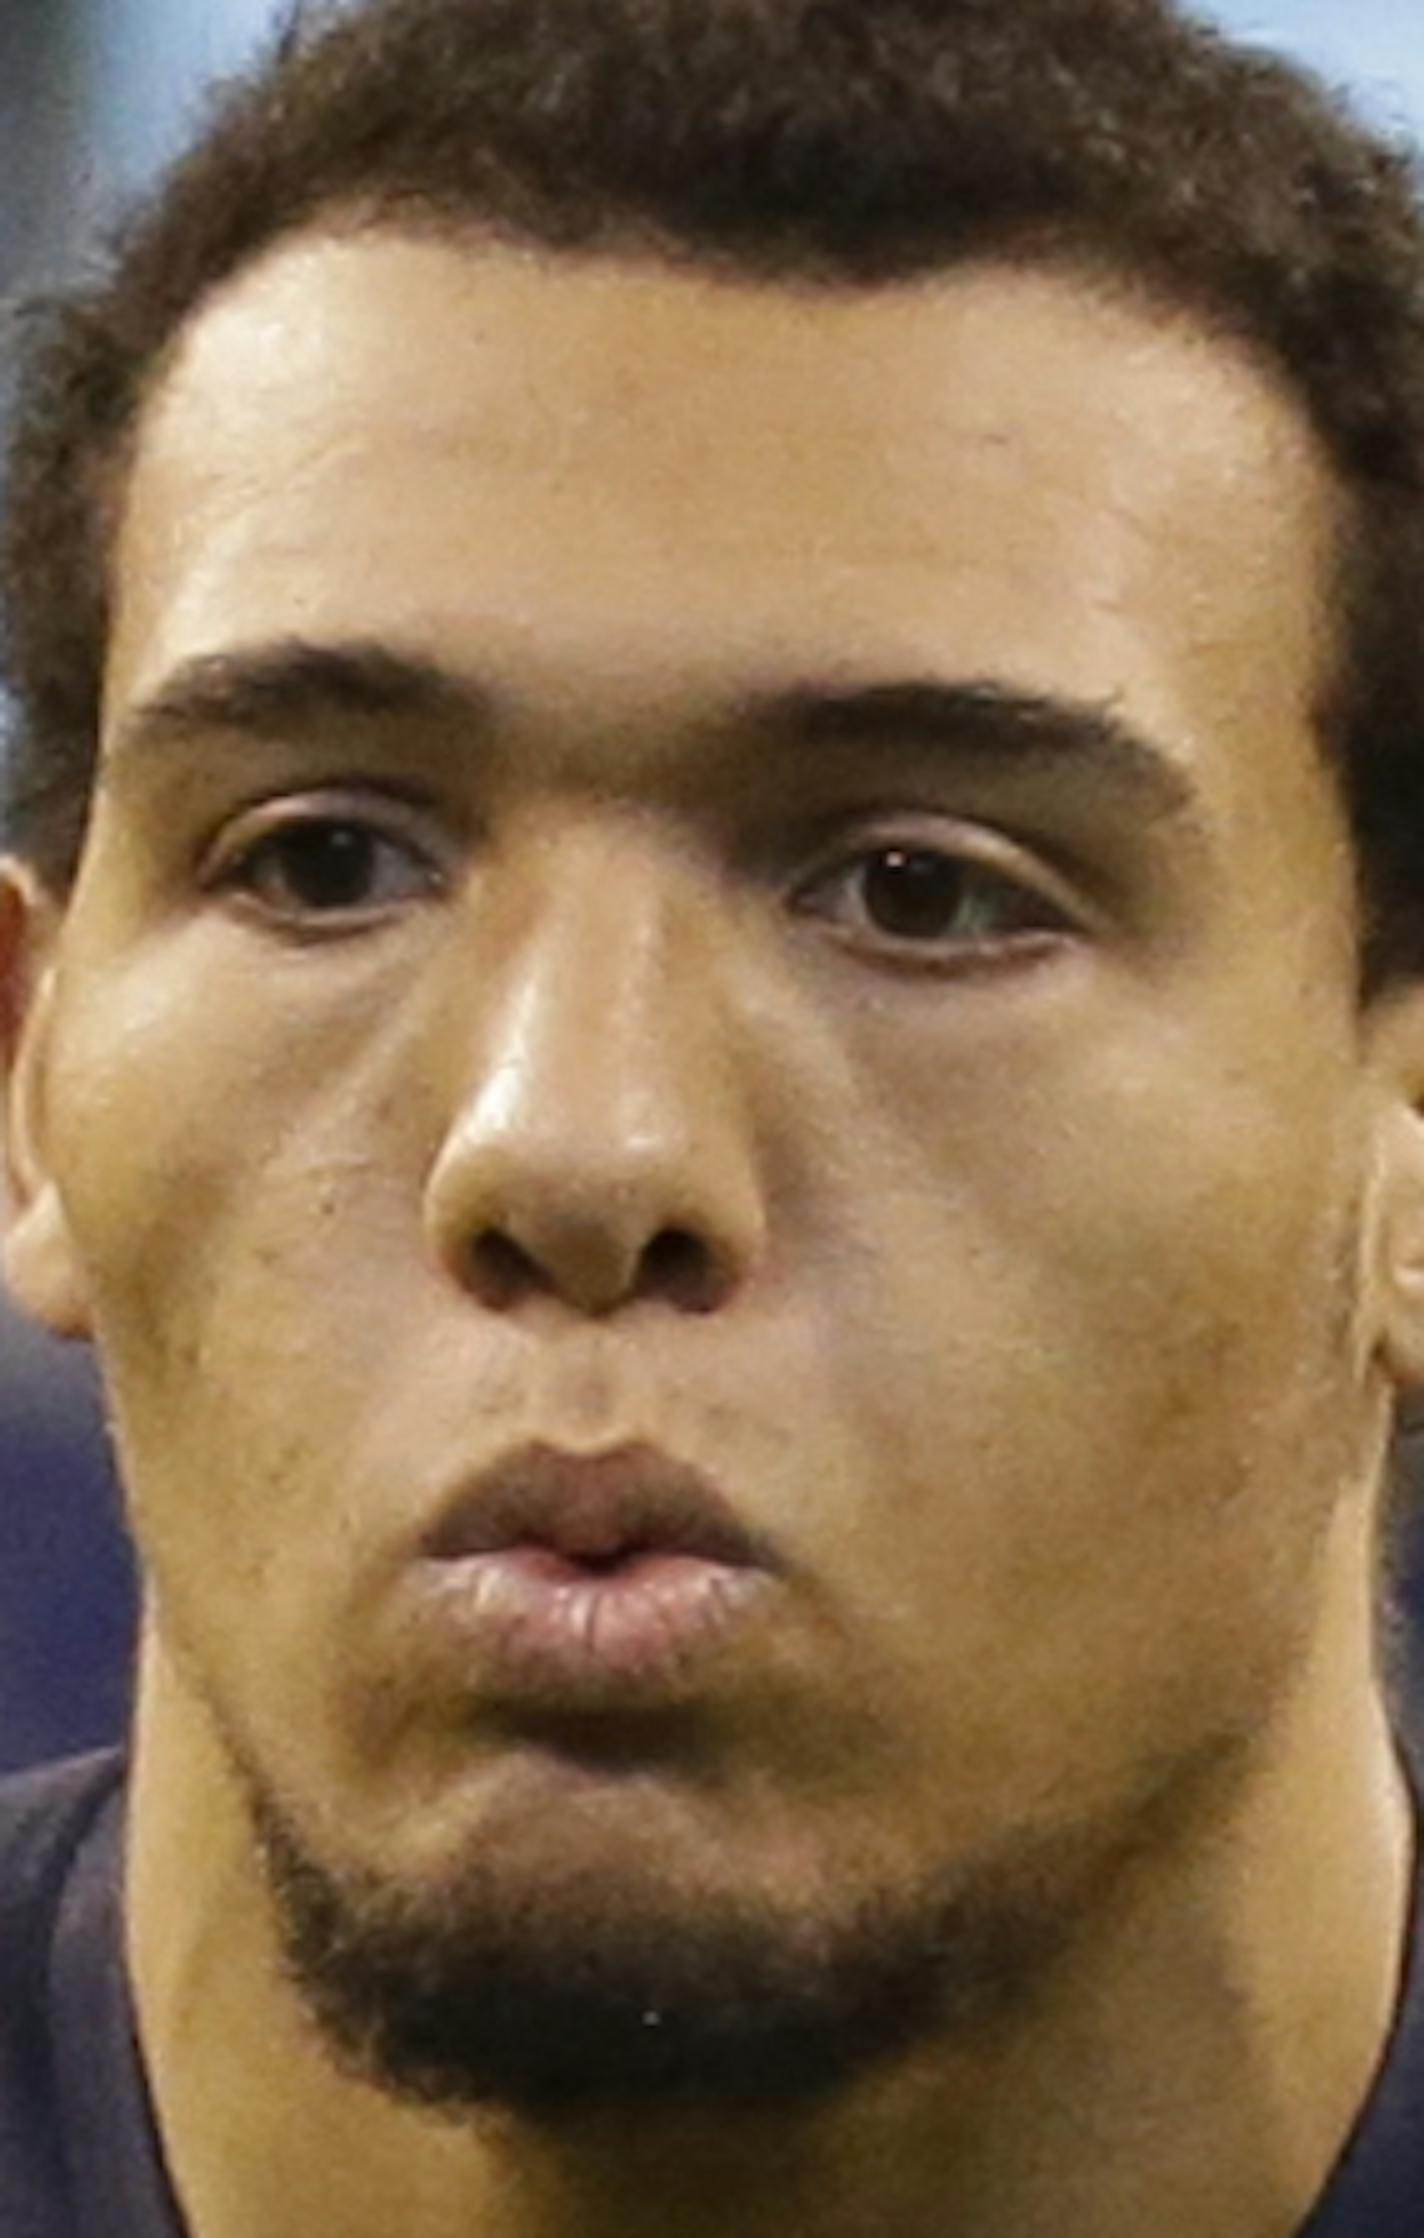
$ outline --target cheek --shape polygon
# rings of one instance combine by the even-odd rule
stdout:
[[[158,1343],[187,1342],[237,1265],[253,1281],[319,1236],[362,1176],[379,1165],[393,1188],[417,1168],[421,1150],[399,1120],[418,1116],[389,1090],[410,1068],[391,1025],[373,1033],[370,1020],[399,1011],[377,985],[345,985],[333,972],[327,1001],[316,1002],[301,980],[301,960],[245,954],[234,963],[231,935],[201,924],[137,947],[118,965],[76,971],[84,999],[67,1004],[55,1081],[59,1168],[72,1227],[111,1324],[104,1337],[125,1349],[139,1332]]]
[[[1144,1031],[1116,1048],[1099,1030],[1088,1062],[1080,1035],[1018,1077],[1011,1053],[941,1067],[935,1090],[915,1094],[913,1065],[880,1068],[901,1090],[867,1115],[865,1136],[890,1184],[876,1199],[874,1232],[854,1204],[842,1225],[857,1238],[854,1308],[825,1319],[826,1387],[838,1395],[845,1481],[879,1484],[878,1514],[855,1528],[848,1572],[878,1646],[942,1720],[946,1669],[955,1671],[957,1731],[969,1705],[996,1732],[1015,1704],[1014,1730],[1061,1735],[1070,1702],[1125,1705],[1189,1674],[1209,1691],[1298,1620],[1326,1519],[1365,1443],[1345,1328],[1354,1188],[1339,1082],[1293,1083],[1211,1060],[1207,1047]]]
[[[1238,1382],[1290,1398],[1303,1346],[1315,1373],[1322,1329],[1338,1344],[1349,1256],[1346,1246],[1367,1156],[1351,1065],[1310,1048],[1307,1027],[1276,1060],[1253,1020],[1152,1018],[1139,998],[1085,1003],[1070,982],[1065,999],[1003,1025],[989,1008],[948,1032],[928,1063],[887,1036],[861,1065],[861,1077],[891,1084],[859,1116],[861,1171],[877,1168],[884,1184],[858,1206],[849,1188],[842,1225],[890,1287],[861,1303],[886,1347],[920,1343],[923,1390],[973,1405],[975,1377],[925,1375],[924,1350],[949,1364],[974,1361],[990,1386],[1059,1385],[1064,1406],[1085,1381],[1095,1411],[1117,1393],[1126,1407],[1173,1408],[1197,1387],[1227,1414]]]
[[[196,943],[192,955],[143,954],[71,1008],[56,1071],[57,1156],[67,1215],[85,1271],[127,1479],[139,1518],[163,1505],[199,1531],[203,1512],[190,1497],[195,1470],[218,1499],[225,1484],[254,1521],[291,1522],[293,1498],[326,1491],[310,1460],[333,1425],[368,1396],[410,1285],[430,1279],[420,1249],[419,1194],[428,1151],[421,1112],[390,1092],[388,1074],[401,1055],[344,1017],[331,1023],[295,999],[288,1007],[230,973],[213,978]]]

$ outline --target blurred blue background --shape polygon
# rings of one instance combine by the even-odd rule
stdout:
[[[0,297],[55,283],[76,267],[96,227],[176,149],[201,113],[203,90],[214,77],[239,67],[291,7],[276,0],[0,0]],[[115,1735],[123,1721],[134,1593],[92,1371],[87,1359],[28,1330],[0,1301],[0,1769]],[[1239,37],[1297,55],[1352,94],[1378,125],[1424,139],[1424,0],[1202,0],[1198,8]],[[5,406],[5,366],[0,356],[0,414]]]

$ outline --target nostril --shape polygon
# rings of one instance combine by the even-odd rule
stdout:
[[[688,1312],[710,1312],[716,1308],[725,1285],[713,1253],[702,1239],[687,1230],[667,1227],[652,1238],[643,1251],[639,1291],[659,1295]]]
[[[467,1248],[465,1279],[482,1303],[493,1311],[507,1311],[540,1294],[560,1294],[582,1304],[585,1310],[605,1311],[637,1299],[659,1299],[686,1313],[710,1313],[723,1301],[729,1285],[726,1272],[708,1242],[691,1230],[671,1226],[655,1232],[641,1248],[630,1253],[615,1233],[598,1238],[571,1224],[565,1232],[555,1228],[525,1243],[507,1226],[490,1226],[479,1233]]]
[[[500,1310],[513,1306],[530,1293],[549,1286],[533,1256],[511,1237],[496,1229],[487,1229],[476,1238],[470,1252],[470,1265],[475,1287],[485,1304]]]

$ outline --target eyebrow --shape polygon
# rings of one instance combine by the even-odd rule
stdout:
[[[182,664],[121,722],[111,747],[115,760],[190,741],[196,734],[213,733],[254,740],[299,736],[345,721],[428,723],[453,718],[485,727],[492,718],[491,697],[480,685],[432,661],[374,642],[313,643],[298,638],[196,657]]]
[[[990,676],[950,682],[921,679],[877,683],[848,690],[799,687],[747,703],[748,720],[802,738],[811,748],[940,752],[987,775],[997,770],[1039,772],[1059,770],[1074,780],[1087,776],[1110,782],[1153,818],[1197,821],[1199,805],[1196,789],[1178,760],[1123,719],[1111,702],[1043,692]]]
[[[735,695],[726,710],[734,728],[826,753],[927,752],[980,770],[1054,771],[1108,781],[1152,818],[1196,822],[1199,805],[1194,785],[1172,753],[1123,720],[1111,703],[1042,692],[996,677],[956,680],[916,677],[865,683],[799,682]],[[320,643],[294,638],[198,657],[180,666],[118,726],[112,750],[115,761],[211,733],[254,740],[296,739],[352,720],[423,725],[450,723],[488,735],[499,714],[497,694],[481,681],[428,658],[376,641]]]

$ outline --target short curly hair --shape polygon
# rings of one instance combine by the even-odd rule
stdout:
[[[468,227],[568,254],[620,252],[834,289],[893,284],[984,253],[1084,263],[1245,341],[1307,411],[1345,499],[1337,579],[1338,647],[1320,693],[1319,734],[1356,836],[1366,986],[1424,971],[1424,638],[1415,613],[1424,577],[1424,235],[1415,165],[1298,69],[1227,41],[1164,0],[481,0],[357,0],[354,6],[299,11],[255,70],[222,90],[196,144],[118,231],[96,281],[37,311],[26,341],[0,537],[0,668],[18,712],[6,770],[9,840],[61,894],[76,873],[94,774],[113,527],[141,408],[177,336],[216,287],[278,240],[339,213],[343,220]]]

